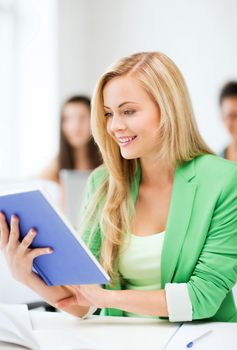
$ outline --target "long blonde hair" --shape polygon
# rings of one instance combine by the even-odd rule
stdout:
[[[96,87],[92,101],[92,134],[101,151],[107,173],[106,177],[97,190],[87,210],[86,220],[81,230],[90,229],[93,235],[91,224],[94,220],[93,228],[99,227],[102,234],[102,242],[100,254],[100,261],[111,277],[115,277],[115,263],[118,256],[118,251],[123,239],[123,234],[131,230],[131,220],[135,212],[131,198],[130,187],[137,169],[137,159],[129,160],[122,158],[119,147],[107,132],[106,127],[106,118],[104,114],[103,91],[106,84],[113,78],[128,75],[132,76],[140,82],[146,91],[159,107],[160,111],[160,120],[159,135],[161,142],[161,148],[157,151],[160,157],[173,169],[180,163],[188,161],[201,154],[212,153],[201,137],[197,127],[187,87],[181,73],[172,60],[162,53],[158,52],[141,52],[121,59],[113,65],[101,76]],[[98,203],[103,203],[98,210]]]

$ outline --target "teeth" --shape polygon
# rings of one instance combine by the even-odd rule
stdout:
[[[119,138],[119,140],[121,143],[125,143],[130,141],[134,139],[136,137],[131,137],[127,138]]]

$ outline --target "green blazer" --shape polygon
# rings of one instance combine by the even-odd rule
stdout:
[[[210,321],[237,322],[237,311],[231,290],[237,281],[237,164],[212,155],[202,155],[176,168],[166,230],[161,259],[161,289],[165,288],[165,283],[187,283],[188,290],[192,305],[192,320],[204,319]],[[106,175],[106,169],[102,167],[92,173],[88,182],[87,201],[90,201],[96,189]],[[101,243],[103,234],[99,228],[91,240],[90,247],[93,254],[99,259]],[[137,197],[141,174],[141,170],[139,166],[136,177],[131,187],[131,195],[135,203]],[[118,309],[104,309],[101,314],[112,316],[123,316],[123,311]],[[118,279],[113,287],[105,286],[105,288],[119,290],[123,287]],[[87,245],[90,232],[83,232],[83,239]]]

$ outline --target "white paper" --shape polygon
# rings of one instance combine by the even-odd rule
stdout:
[[[184,323],[178,331],[165,348],[165,350],[187,350],[187,344],[192,341],[196,338],[210,330],[212,330],[212,332],[206,335],[194,343],[193,349],[198,350],[222,350],[226,348],[233,350],[237,349],[237,323],[233,323],[211,322],[207,323],[201,322]]]

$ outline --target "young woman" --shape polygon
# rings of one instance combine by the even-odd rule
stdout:
[[[60,182],[59,175],[60,170],[63,169],[92,170],[102,164],[102,159],[98,148],[91,134],[90,119],[90,100],[87,96],[77,95],[79,96],[74,96],[65,101],[62,108],[60,123],[60,141],[59,154],[51,162],[48,167],[45,168],[39,176],[42,179],[54,181],[58,183]]]
[[[104,315],[166,317],[171,321],[188,321],[201,319],[237,322],[237,313],[231,290],[236,282],[237,276],[237,165],[213,155],[200,136],[194,118],[191,104],[186,86],[182,76],[175,64],[164,54],[157,52],[144,52],[123,58],[110,68],[99,80],[92,103],[92,133],[103,155],[104,165],[94,171],[90,177],[84,210],[84,219],[81,227],[82,237],[110,275],[112,283],[104,287],[96,285],[49,287],[31,270],[33,257],[48,253],[47,248],[33,249],[29,248],[36,233],[31,230],[23,241],[19,243],[19,218],[12,217],[10,232],[3,214],[0,215],[2,247],[13,276],[37,292],[50,303],[78,316],[85,316],[90,307],[100,307]]]

